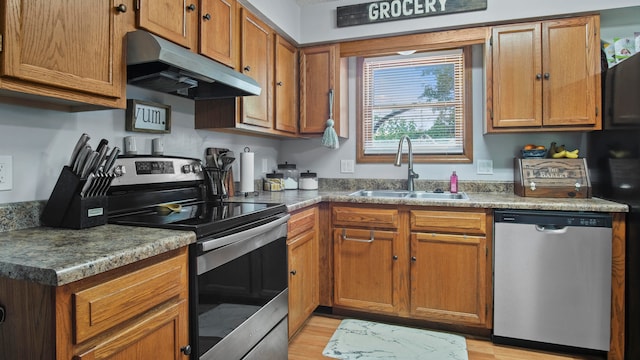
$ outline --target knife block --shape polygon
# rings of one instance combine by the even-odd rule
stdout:
[[[68,166],[64,166],[48,201],[39,220],[46,226],[80,229],[107,224],[107,214],[106,212],[108,201],[106,196],[86,197],[81,197],[80,192],[87,179],[82,179],[71,170]]]

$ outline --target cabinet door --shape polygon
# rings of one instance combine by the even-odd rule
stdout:
[[[288,246],[289,276],[289,310],[288,321],[289,325],[288,329],[290,338],[306,320],[316,308],[319,304],[318,275],[318,241],[316,231],[313,229],[304,233],[293,239]]]
[[[137,14],[137,26],[160,36],[168,40],[188,48],[193,48],[197,40],[197,33],[198,15],[197,0],[138,0],[139,6]]]
[[[172,360],[185,359],[186,357],[181,348],[188,344],[188,306],[187,301],[182,301],[156,311],[153,315],[144,321],[139,323],[114,337],[110,338],[94,347],[89,351],[80,355],[74,356],[73,360],[126,360],[130,359],[151,360]]]
[[[600,96],[599,83],[600,51],[597,17],[582,17],[578,18],[542,22],[543,99],[543,125],[594,125],[599,115],[597,100]]]
[[[492,67],[493,79],[492,86],[493,100],[492,123],[495,128],[507,127],[542,126],[542,67],[541,58],[540,23],[531,23],[527,24],[498,26],[492,29]]]
[[[199,50],[201,54],[209,57],[231,67],[235,67],[234,39],[235,35],[233,31],[236,17],[236,0],[200,0],[200,35]]]
[[[338,45],[325,45],[305,48],[301,49],[300,58],[300,134],[322,134],[326,127],[326,121],[333,116],[336,132],[340,135],[340,67],[339,49]],[[329,91],[334,91],[333,115],[329,111]]]
[[[275,37],[275,87],[274,91],[275,117],[275,129],[292,133],[296,133],[298,129],[297,112],[297,95],[298,91],[297,76],[298,71],[297,64],[297,49],[283,38],[277,34]]]
[[[273,118],[271,114],[271,97],[273,92],[272,75],[272,60],[273,56],[272,43],[272,34],[270,29],[256,17],[245,9],[241,8],[241,19],[242,23],[241,30],[241,68],[244,74],[249,76],[258,82],[262,90],[260,96],[246,96],[241,99],[243,106],[242,123],[269,128],[273,127]]]
[[[485,324],[487,308],[486,295],[487,288],[486,279],[486,261],[487,255],[486,238],[482,236],[472,236],[417,233],[411,233],[410,303],[411,314],[431,320],[458,324],[481,325]]]
[[[112,0],[28,1],[8,0],[4,2],[2,58],[0,70],[2,76],[65,89],[117,98],[121,97],[123,89],[123,60],[122,39],[126,22],[125,15],[114,8],[117,3]],[[51,95],[52,90],[44,88],[42,94]]]
[[[394,244],[397,240],[397,233],[388,231],[334,228],[333,232],[334,240],[334,274],[335,278],[334,305],[394,314],[397,313],[398,293],[395,289],[398,282],[398,263],[393,252]]]

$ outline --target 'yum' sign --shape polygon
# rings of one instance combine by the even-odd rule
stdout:
[[[472,11],[486,10],[487,6],[487,0],[385,0],[347,6],[337,7],[337,26],[342,27],[397,20]]]

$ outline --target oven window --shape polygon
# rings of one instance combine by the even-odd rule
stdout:
[[[197,281],[198,346],[199,357],[214,346],[271,300],[287,288],[287,273],[286,238],[281,238],[198,276]]]

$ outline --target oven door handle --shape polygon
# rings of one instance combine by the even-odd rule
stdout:
[[[278,219],[268,223],[252,228],[248,230],[222,237],[203,242],[200,244],[203,251],[209,251],[222,246],[246,239],[264,233],[281,225],[285,223],[289,220],[290,216],[291,215],[287,214],[286,215]]]

